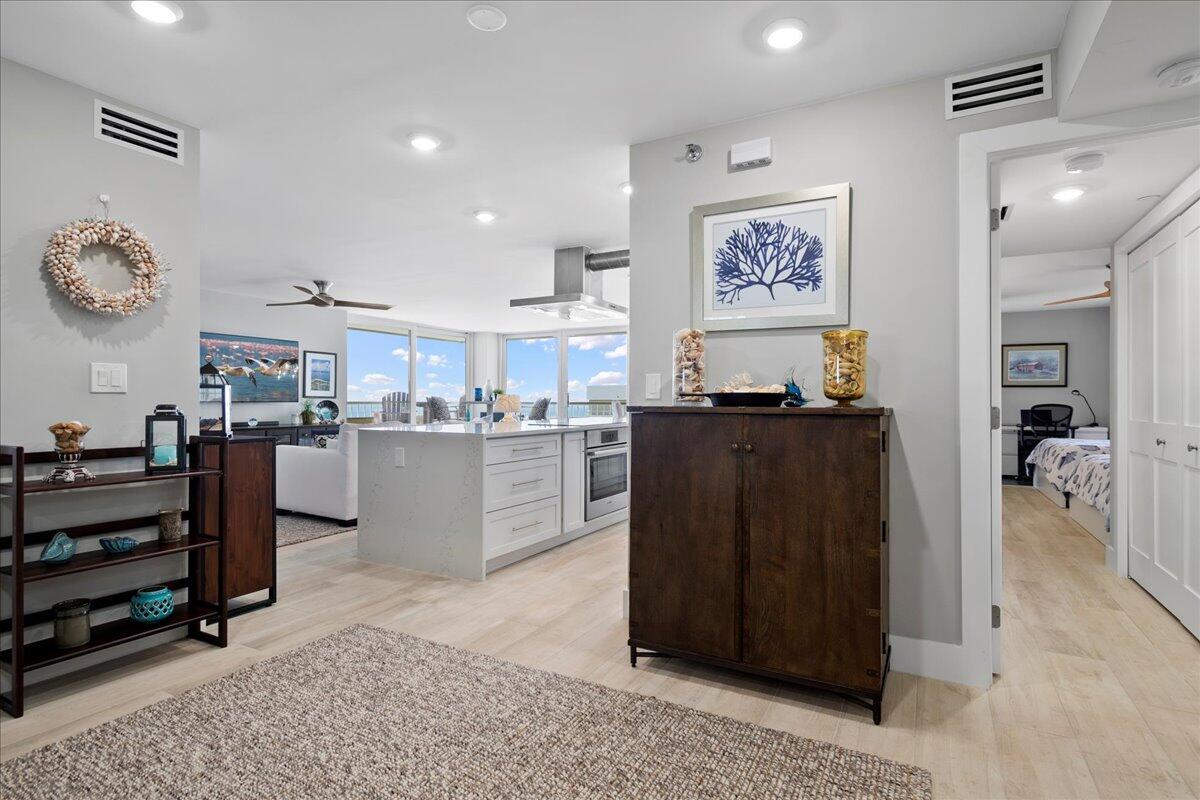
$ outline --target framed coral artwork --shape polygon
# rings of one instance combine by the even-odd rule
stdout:
[[[794,192],[782,193],[696,207],[691,215],[693,327],[710,331],[834,326],[849,324],[850,230],[851,192],[848,182]]]

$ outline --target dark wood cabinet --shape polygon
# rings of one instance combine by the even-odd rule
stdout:
[[[780,409],[649,407],[631,409],[630,588],[630,659],[658,654],[683,656],[841,692],[869,706],[878,723],[888,660],[887,541],[889,410],[857,408]]]

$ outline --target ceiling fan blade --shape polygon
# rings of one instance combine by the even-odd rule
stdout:
[[[1105,291],[1094,294],[1044,303],[1044,306],[1051,306],[1088,300],[1093,299],[1099,299],[1111,297],[1111,291],[1107,288]]]
[[[327,305],[314,297],[303,301],[280,303],[266,303],[265,306],[286,306],[309,305],[314,305],[322,307]]]
[[[313,295],[315,293],[310,289],[300,285],[293,285],[293,289],[294,288],[303,292],[309,295]]]
[[[380,310],[388,310],[394,307],[388,304],[370,303],[348,301],[334,300],[333,306],[338,307],[358,308]]]

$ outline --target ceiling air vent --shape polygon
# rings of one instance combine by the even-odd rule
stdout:
[[[1049,99],[1052,95],[1050,58],[1048,54],[1036,57],[946,78],[945,83],[945,110],[946,120]]]
[[[95,100],[94,133],[96,138],[149,154],[178,164],[183,164],[183,131],[160,122],[110,104]]]

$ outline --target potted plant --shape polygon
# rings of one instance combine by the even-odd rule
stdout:
[[[310,399],[306,399],[302,402],[300,411],[301,423],[304,425],[313,425],[316,421],[315,403]]]

